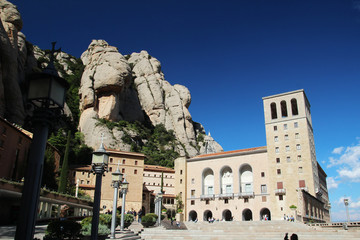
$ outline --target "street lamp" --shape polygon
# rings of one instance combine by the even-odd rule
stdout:
[[[114,188],[113,208],[112,213],[111,232],[111,237],[109,238],[114,239],[115,237],[116,219],[117,208],[118,192],[119,185],[122,179],[123,175],[120,171],[119,167],[119,163],[118,166],[115,172],[112,173],[112,185]]]
[[[93,214],[92,218],[91,239],[93,240],[97,240],[98,235],[99,215],[100,208],[101,192],[101,186],[102,176],[107,169],[108,165],[109,153],[107,153],[102,142],[99,149],[97,151],[93,152],[92,161],[92,170],[96,175],[95,191],[94,196]]]
[[[121,217],[121,231],[124,231],[124,220],[125,216],[124,218],[125,212],[125,202],[126,194],[128,190],[129,183],[127,182],[125,178],[124,177],[124,181],[123,179],[121,186],[122,194],[122,200]]]
[[[344,204],[346,208],[347,222],[349,222],[349,210],[348,212],[349,199],[348,198],[344,198]]]
[[[155,205],[156,211],[155,211],[158,216],[157,222],[159,227],[161,224],[161,220],[162,208],[162,204],[163,194],[161,190],[157,195],[157,197],[155,201]]]
[[[52,121],[63,107],[65,100],[65,95],[69,85],[64,78],[60,78],[53,64],[54,58],[54,53],[60,50],[55,50],[55,43],[53,41],[49,64],[43,72],[35,73],[30,74],[27,79],[28,87],[27,99],[34,107],[32,119],[34,128],[33,133],[33,138],[29,155],[28,165],[26,170],[25,179],[21,201],[21,209],[16,231],[15,239],[33,239],[35,224],[38,208],[40,190],[44,161],[44,156],[48,134],[48,128]]]

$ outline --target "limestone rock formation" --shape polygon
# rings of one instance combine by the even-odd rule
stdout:
[[[25,117],[25,113],[21,89],[20,88],[20,84],[23,79],[22,74],[18,74],[24,67],[26,55],[26,50],[24,44],[23,37],[20,33],[22,26],[22,20],[20,14],[17,10],[15,5],[5,0],[0,0],[0,20],[1,18],[0,27],[0,115],[15,123],[22,124]],[[19,41],[19,35],[21,36]]]
[[[136,120],[142,122],[149,119],[153,125],[163,124],[167,130],[173,130],[176,137],[182,147],[177,150],[182,155],[194,156],[205,152],[205,138],[196,138],[205,134],[203,127],[193,121],[188,109],[191,102],[191,96],[189,90],[184,86],[176,84],[172,86],[164,77],[160,62],[145,51],[134,53],[125,57],[117,51],[115,47],[110,46],[103,40],[93,40],[86,51],[81,56],[85,69],[81,80],[80,95],[80,108],[82,112],[80,119],[79,128],[84,134],[86,143],[94,148],[98,147],[101,133],[105,133],[106,137],[104,141],[107,146],[127,151],[131,148],[120,140],[123,135],[119,130],[113,131],[97,124],[99,117],[115,122],[121,120],[132,121]],[[218,152],[223,150],[210,136],[205,136],[212,139],[208,141],[212,146],[212,151]]]

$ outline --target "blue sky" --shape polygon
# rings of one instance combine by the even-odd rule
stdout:
[[[311,104],[317,159],[328,175],[328,184],[332,206],[332,220],[338,221],[347,219],[343,202],[345,194],[350,200],[350,219],[360,221],[360,109],[359,105],[360,73],[360,0],[323,0],[309,1],[297,0],[179,1],[173,0],[133,1],[99,0],[65,0],[59,1],[37,0],[30,1],[12,0],[21,13],[24,23],[22,31],[30,42],[44,49],[49,48],[53,40],[66,52],[78,57],[86,50],[92,39],[104,39],[111,45],[116,46],[123,55],[146,50],[161,62],[166,80],[173,84],[182,84],[189,88],[192,96],[190,111],[194,121],[200,122],[223,147],[225,151],[266,145],[262,97],[293,90],[304,89]]]

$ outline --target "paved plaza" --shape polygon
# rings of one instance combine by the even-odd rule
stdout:
[[[173,239],[180,240],[184,239],[209,240],[237,240],[241,239],[252,240],[283,240],[286,232],[290,234],[295,233],[299,236],[299,240],[360,240],[360,230],[357,228],[350,228],[347,231],[340,227],[327,229],[318,227],[310,227],[302,223],[282,221],[256,221],[240,222],[235,221],[231,222],[216,222],[212,223],[204,222],[184,222],[184,226],[178,229],[174,228],[167,230],[164,226],[148,228],[143,229],[142,225],[136,222],[130,226],[130,230],[122,232],[117,229],[116,234],[116,239],[145,239],[158,240]],[[0,226],[0,239],[14,239],[15,231],[15,226]],[[46,225],[37,225],[35,238],[42,239],[45,234]]]

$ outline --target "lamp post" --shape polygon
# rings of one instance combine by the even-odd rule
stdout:
[[[125,216],[124,218],[125,212],[125,202],[126,194],[128,190],[129,183],[127,182],[125,178],[124,179],[121,185],[122,196],[122,200],[121,217],[121,231],[124,231],[124,220]]]
[[[21,201],[21,209],[16,230],[15,239],[20,240],[29,239],[33,240],[35,224],[38,208],[41,183],[44,161],[44,157],[49,126],[54,118],[64,106],[66,91],[69,85],[64,78],[60,78],[53,64],[55,48],[55,42],[53,42],[50,58],[50,62],[43,72],[35,73],[28,76],[28,87],[27,100],[34,106],[34,110],[32,118],[34,130],[33,131],[33,138],[29,155],[28,165],[26,171],[24,184]]]
[[[344,198],[344,204],[346,208],[347,222],[349,222],[349,210],[348,212],[349,199],[348,198]]]
[[[157,198],[155,202],[156,206],[155,207],[156,211],[155,212],[158,216],[157,222],[159,227],[161,224],[161,220],[162,208],[162,204],[163,194],[161,190],[157,195]]]
[[[97,240],[98,236],[99,214],[100,209],[101,191],[101,186],[102,176],[107,169],[108,165],[109,153],[107,153],[102,142],[99,149],[97,151],[93,152],[92,163],[92,170],[96,175],[95,191],[94,196],[93,214],[92,219],[91,236],[91,240]]]
[[[118,166],[115,172],[113,173],[112,174],[112,185],[114,188],[113,208],[112,213],[111,232],[111,237],[109,238],[113,239],[115,238],[116,219],[118,194],[118,189],[123,176],[123,175],[120,171],[119,167],[119,163]]]

